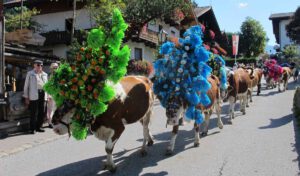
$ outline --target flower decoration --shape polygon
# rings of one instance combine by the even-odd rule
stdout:
[[[169,41],[164,43],[161,47],[160,52],[164,57],[155,61],[154,66],[155,72],[154,91],[158,97],[163,107],[167,107],[170,100],[174,98],[174,96],[187,102],[188,106],[186,113],[186,117],[194,120],[199,124],[203,122],[203,117],[201,111],[195,107],[199,104],[208,105],[210,100],[206,93],[210,89],[211,85],[209,84],[208,79],[212,70],[206,63],[208,61],[210,54],[203,46],[201,37],[203,36],[202,29],[198,26],[193,26],[184,33],[184,38],[179,38],[179,45]]]
[[[124,20],[121,13],[117,8],[113,12],[111,26],[112,30],[106,33],[102,28],[92,29],[89,33],[87,40],[87,47],[81,47],[78,51],[73,63],[65,63],[60,66],[56,72],[44,86],[45,91],[52,95],[57,105],[60,106],[64,100],[70,100],[74,102],[76,109],[75,115],[72,119],[71,129],[73,137],[79,140],[85,139],[87,134],[87,126],[97,117],[101,117],[100,115],[106,111],[109,102],[115,97],[115,93],[112,84],[117,83],[126,73],[126,68],[129,60],[130,50],[128,46],[120,47],[122,42],[127,25]]]

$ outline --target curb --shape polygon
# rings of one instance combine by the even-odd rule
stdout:
[[[33,141],[29,143],[26,143],[22,145],[12,149],[8,151],[0,151],[0,159],[13,155],[26,150],[43,144],[49,143],[49,142],[57,140],[68,136],[66,135],[62,135],[64,136],[58,136],[50,138],[48,138],[40,140],[41,139]]]

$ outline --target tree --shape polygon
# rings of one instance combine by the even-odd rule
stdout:
[[[240,41],[240,52],[247,57],[256,57],[260,54],[263,53],[266,46],[267,38],[266,33],[263,28],[261,24],[256,20],[252,18],[248,17],[247,17],[245,21],[243,22],[241,26]]]
[[[284,53],[285,58],[292,58],[298,55],[299,54],[298,51],[298,47],[295,45],[289,45],[285,46],[283,50],[283,55]]]
[[[5,24],[6,26],[6,31],[9,32],[14,31],[21,28],[20,23],[22,7],[14,7],[14,8],[6,9],[4,12],[4,13],[6,20]],[[23,28],[33,29],[38,31],[39,30],[40,30],[42,26],[31,18],[31,17],[40,13],[36,8],[35,10],[35,8],[31,10],[24,6],[23,8],[23,12],[22,21]]]
[[[96,26],[101,26],[105,28],[110,21],[110,15],[113,8],[117,7],[123,11],[124,17],[126,22],[130,24],[127,32],[129,38],[133,33],[140,32],[143,26],[152,20],[158,18],[164,19],[167,18],[171,18],[175,12],[178,12],[178,8],[185,15],[192,13],[190,8],[192,2],[185,0],[150,0],[152,1],[144,0],[100,0],[102,1],[96,0],[88,0],[87,7],[88,8],[92,18],[96,20]]]
[[[291,22],[286,26],[287,34],[288,38],[289,37],[298,44],[300,44],[300,6],[299,6],[296,11]]]

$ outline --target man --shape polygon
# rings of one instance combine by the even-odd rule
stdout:
[[[34,63],[34,69],[28,72],[26,76],[24,87],[24,92],[25,102],[27,106],[29,106],[30,113],[31,117],[30,118],[30,131],[32,135],[36,132],[34,131],[41,132],[45,132],[43,131],[45,130],[41,129],[43,122],[45,114],[45,101],[47,101],[47,96],[43,90],[43,86],[47,81],[47,77],[48,77],[47,73],[43,72],[42,70],[43,62],[39,60],[35,60]]]

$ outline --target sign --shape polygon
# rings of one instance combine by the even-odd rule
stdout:
[[[232,35],[232,43],[233,55],[237,55],[238,53],[238,49],[239,39],[239,35]]]

